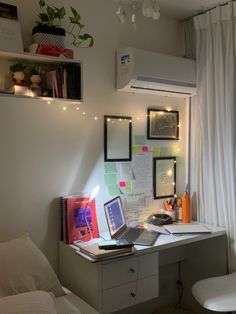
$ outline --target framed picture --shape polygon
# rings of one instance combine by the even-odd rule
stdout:
[[[179,138],[179,112],[177,111],[171,111],[159,109],[152,109],[148,108],[147,117],[147,138],[150,139],[171,140],[178,140]]]
[[[109,162],[115,161],[113,162],[122,161],[131,161],[132,157],[132,153],[131,149],[132,143],[132,117],[122,116],[110,116],[106,115],[104,118],[104,162],[111,161]]]
[[[0,2],[0,50],[7,51],[18,52],[22,52],[24,51],[23,47],[23,43],[21,31],[20,24],[18,21],[17,11],[17,7],[16,6]]]
[[[176,193],[176,157],[155,157],[157,158],[153,158],[153,185],[154,199],[159,199],[173,197]]]

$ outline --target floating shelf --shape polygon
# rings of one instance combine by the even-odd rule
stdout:
[[[50,56],[30,53],[26,52],[18,53],[16,52],[0,51],[0,59],[1,65],[5,63],[5,65],[1,67],[2,69],[0,74],[3,77],[9,76],[9,64],[19,63],[37,65],[41,65],[45,67],[50,69],[50,68],[63,66],[71,64],[75,64],[80,66],[81,75],[80,79],[81,83],[80,85],[81,99],[53,98],[55,97],[42,96],[20,95],[8,93],[6,87],[6,94],[4,91],[4,86],[1,86],[2,90],[0,93],[0,97],[7,97],[26,98],[37,99],[50,102],[55,102],[55,101],[71,103],[78,104],[82,103],[83,95],[83,91],[82,87],[83,83],[82,76],[83,71],[81,62],[77,60],[73,59],[61,58]],[[5,73],[2,73],[3,69],[5,70]],[[8,84],[5,86],[9,86]]]

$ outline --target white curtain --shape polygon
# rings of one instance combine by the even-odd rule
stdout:
[[[229,260],[229,266],[230,270],[236,269],[236,197],[235,164],[235,145],[236,135],[235,131],[236,93],[236,77],[235,73],[236,59],[235,47],[236,35],[236,2],[231,2],[226,5],[218,7],[206,13],[194,18],[196,33],[197,63],[197,95],[192,106],[192,114],[194,145],[192,153],[192,180],[193,190],[197,197],[198,219],[202,222],[222,226],[226,226],[228,236]]]

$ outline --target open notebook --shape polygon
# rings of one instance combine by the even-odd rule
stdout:
[[[165,228],[169,233],[174,234],[198,234],[211,233],[211,230],[206,227],[205,225],[197,224],[193,224],[189,223],[191,224],[180,224],[166,225]]]

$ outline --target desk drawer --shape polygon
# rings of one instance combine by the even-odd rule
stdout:
[[[136,281],[115,288],[109,289],[103,291],[103,313],[106,314],[114,312],[131,306],[135,304],[136,298]]]
[[[103,289],[105,289],[118,286],[135,280],[138,278],[138,258],[136,257],[132,257],[127,259],[115,262],[108,263],[103,265],[102,275],[103,277]]]

